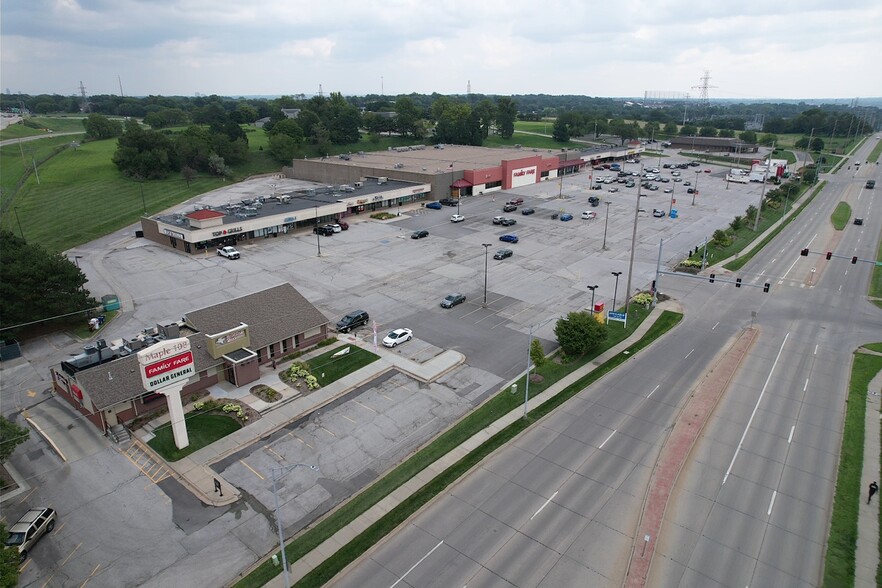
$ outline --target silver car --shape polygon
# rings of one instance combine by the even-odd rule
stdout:
[[[17,549],[21,562],[27,558],[28,552],[39,539],[54,529],[57,515],[53,508],[33,508],[26,512],[9,530],[9,535],[6,541],[6,548]]]

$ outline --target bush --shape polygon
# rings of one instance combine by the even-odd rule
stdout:
[[[643,292],[636,295],[631,299],[635,304],[644,305],[650,304],[652,300],[652,295],[648,293]]]
[[[733,220],[731,221],[730,226],[733,231],[738,231],[743,225],[744,219],[740,216],[735,216]]]
[[[569,355],[581,355],[596,347],[607,338],[607,326],[598,322],[591,312],[569,312],[565,318],[557,321],[554,331],[560,345],[564,352]]]
[[[530,346],[530,354],[531,360],[535,367],[540,367],[544,364],[546,360],[544,352],[541,343],[538,339],[533,339]]]

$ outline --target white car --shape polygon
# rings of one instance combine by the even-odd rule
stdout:
[[[665,188],[664,191],[664,193],[672,193],[673,191],[673,189],[671,188]]]
[[[383,340],[383,346],[393,348],[399,344],[403,343],[413,338],[412,330],[404,328],[400,328],[389,332]]]
[[[597,213],[593,211],[585,211],[581,213],[581,218],[584,219],[593,219],[597,218]]]
[[[450,221],[453,223],[456,223],[464,221],[464,216],[459,214],[455,214],[450,217]]]
[[[334,233],[338,233],[342,232],[342,228],[341,225],[337,224],[327,224],[329,225],[325,225],[329,227],[333,230]]]

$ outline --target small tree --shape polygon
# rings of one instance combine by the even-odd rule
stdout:
[[[197,173],[194,169],[188,166],[184,166],[181,171],[181,175],[186,182],[189,189],[192,180],[196,178]]]
[[[591,312],[570,312],[565,318],[558,320],[555,326],[555,334],[562,349],[567,355],[578,356],[587,352],[599,345],[607,336],[607,326],[595,320]]]
[[[18,551],[15,549],[5,547],[5,543],[8,537],[8,532],[4,523],[0,523],[0,587],[5,588],[13,588],[18,586],[20,558]]]
[[[755,217],[757,212],[757,208],[755,206],[751,205],[747,208],[745,215],[746,219],[750,221],[753,221]]]
[[[541,343],[538,339],[533,339],[531,343],[530,350],[530,354],[531,360],[535,367],[541,367],[545,363],[546,359]]]
[[[6,418],[0,415],[0,463],[5,462],[11,455],[16,447],[27,440],[29,436],[29,429],[21,427],[10,421]]]
[[[735,231],[739,230],[743,225],[744,219],[740,216],[735,216],[730,224],[731,230]]]
[[[712,241],[718,245],[723,246],[727,245],[729,239],[728,234],[725,230],[719,229],[713,233]]]

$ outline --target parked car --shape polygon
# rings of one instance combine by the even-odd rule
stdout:
[[[493,258],[496,260],[501,260],[513,256],[513,251],[509,249],[500,249],[494,254]]]
[[[653,216],[657,218],[661,218],[666,216],[666,214],[664,210],[658,209],[653,209]]]
[[[514,243],[518,243],[519,240],[516,234],[506,234],[499,237],[499,240],[505,242]]]
[[[692,194],[696,191],[692,188],[687,188],[687,192],[688,194]]]
[[[440,210],[442,207],[441,203],[436,201],[437,202],[430,202],[426,204],[425,203],[425,208]]]
[[[453,207],[458,205],[458,201],[457,199],[449,198],[439,199],[439,203],[444,206],[449,206]]]
[[[632,180],[628,180],[625,184],[625,185],[627,188],[631,188],[635,187],[635,182]]]
[[[564,213],[559,216],[561,221],[570,221],[573,219],[573,215],[568,213]]]
[[[592,186],[591,189],[596,190],[602,190],[603,186],[599,183]]]
[[[412,239],[419,239],[427,237],[430,233],[426,230],[417,230],[412,233],[411,236]]]
[[[348,314],[335,324],[338,332],[347,333],[354,329],[367,324],[369,320],[369,316],[367,312],[362,310],[356,310]]]
[[[392,348],[411,339],[413,335],[412,330],[404,328],[401,328],[390,331],[383,340],[383,346]]]
[[[863,218],[855,218],[853,222],[854,225],[863,225]]]
[[[609,191],[612,195],[620,190],[617,188],[610,188]]]
[[[453,223],[463,222],[464,220],[464,216],[459,214],[455,214],[450,217],[450,221]]]
[[[41,538],[54,529],[57,517],[56,510],[46,507],[30,509],[14,524],[8,529],[8,537],[5,543],[6,547],[17,551],[22,562],[26,559],[29,551],[37,542]]]
[[[217,249],[217,254],[228,259],[240,259],[240,254],[237,249],[231,246],[225,246]]]
[[[507,218],[503,216],[496,216],[492,218],[492,223],[495,225],[500,225],[503,219]]]
[[[460,293],[453,293],[448,295],[441,301],[440,306],[443,308],[451,308],[457,305],[462,303],[466,300],[466,296]]]
[[[507,204],[503,206],[503,212],[512,212],[517,210],[517,206],[512,204]]]
[[[508,201],[507,204],[511,204],[517,206],[519,206],[523,204],[523,198],[515,198]]]
[[[674,171],[670,173],[672,176],[677,177],[681,175],[679,171]]]
[[[676,183],[682,182],[683,181],[682,178],[676,177],[671,180]]]
[[[597,218],[597,213],[594,211],[585,211],[581,213],[581,218],[584,219],[593,219]]]
[[[314,233],[323,236],[333,236],[334,232],[332,228],[326,225],[322,225],[324,226],[314,227],[313,231]]]
[[[343,231],[345,231],[349,229],[349,224],[344,221],[339,221],[336,223],[340,226]]]
[[[524,215],[531,215],[535,213],[535,210],[532,208],[525,208],[521,210],[521,214]]]
[[[592,196],[588,198],[588,201],[591,206],[598,206],[600,201],[599,197],[593,196]]]
[[[505,226],[512,226],[516,224],[518,224],[517,223],[516,219],[506,217],[505,216],[500,223],[500,225]]]
[[[325,226],[331,229],[333,233],[338,233],[343,231],[342,226],[338,224],[327,224]]]
[[[650,185],[648,189],[652,191],[656,191],[660,188],[656,185]]]
[[[688,181],[684,181],[683,184],[685,186],[691,186],[691,182],[687,180]]]
[[[669,188],[665,187],[663,191],[665,193],[673,193],[673,188]]]
[[[712,170],[710,168],[706,168],[702,171],[704,171],[704,173],[711,173]]]

